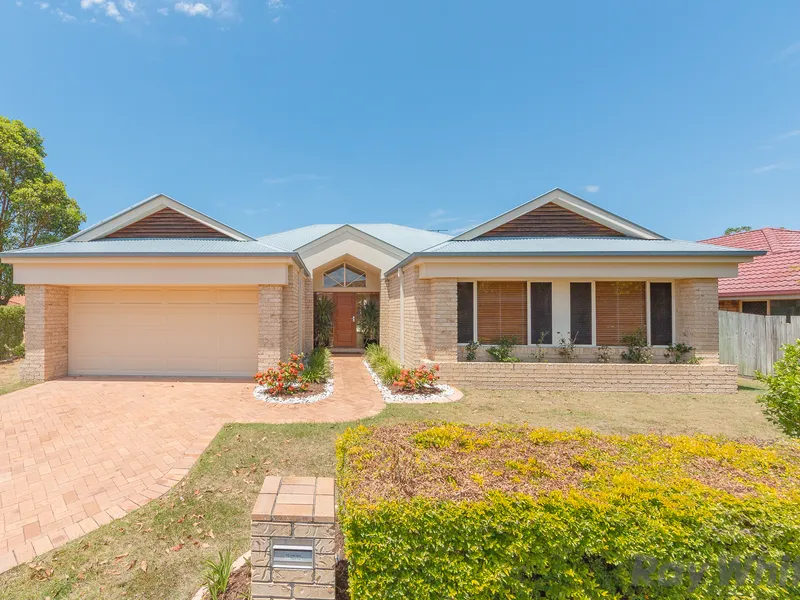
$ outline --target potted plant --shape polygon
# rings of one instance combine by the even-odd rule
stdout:
[[[370,299],[362,303],[359,308],[357,326],[363,337],[365,348],[369,345],[378,343],[380,324],[380,314],[378,304]]]
[[[314,314],[314,339],[315,347],[329,347],[332,345],[333,333],[333,324],[335,305],[333,299],[325,295],[318,295],[315,301]]]

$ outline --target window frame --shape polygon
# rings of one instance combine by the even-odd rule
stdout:
[[[368,274],[366,270],[346,262],[342,262],[322,272],[322,278],[323,290],[349,289],[351,288],[355,290],[366,288],[368,287],[367,282]],[[326,286],[326,279],[329,274],[340,269],[344,269],[344,273],[343,285]],[[357,279],[356,282],[364,281],[362,286],[352,286],[348,283],[347,274],[348,270],[363,277],[362,279]]]
[[[651,283],[671,283],[672,342],[674,343],[677,335],[676,286],[676,280],[660,278],[654,279],[632,278],[626,279],[622,278],[614,279],[606,278],[601,280],[585,278],[551,278],[542,278],[513,279],[513,281],[526,281],[527,327],[527,344],[517,344],[521,346],[535,347],[535,341],[531,339],[531,324],[530,320],[531,298],[531,283],[553,283],[553,299],[555,307],[555,283],[561,281],[569,283],[591,283],[591,301],[592,339],[591,344],[576,344],[576,347],[587,348],[597,348],[597,340],[596,281],[645,281],[647,336],[647,343],[651,346],[652,334],[650,295],[650,289]],[[457,278],[458,282],[473,282],[473,342],[478,342],[478,281],[501,281],[489,279]],[[553,348],[558,347],[554,330],[552,344],[540,344],[544,348]],[[656,345],[652,348],[666,349],[669,345]],[[457,346],[466,346],[468,342],[458,342]],[[555,327],[555,311],[551,317]],[[625,346],[612,346],[619,349]]]

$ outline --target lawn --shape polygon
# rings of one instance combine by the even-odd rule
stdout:
[[[21,382],[19,378],[19,371],[20,361],[16,360],[11,362],[5,362],[0,364],[0,395],[4,395],[32,385],[33,384]]]
[[[265,474],[333,475],[335,462],[333,448],[335,437],[352,423],[303,425],[230,424],[224,427],[183,482],[158,500],[55,551],[0,576],[0,599],[130,598],[151,600],[172,599],[186,600],[201,585],[202,563],[221,549],[231,548],[237,556],[249,548],[249,513]],[[544,393],[466,390],[464,400],[455,404],[390,406],[376,417],[360,422],[367,425],[426,420],[450,420],[476,424],[488,422],[526,422],[532,425],[562,429],[585,427],[604,433],[656,432],[665,434],[710,433],[742,439],[779,440],[783,437],[763,416],[755,400],[759,385],[743,381],[736,395],[667,395],[575,393]]]

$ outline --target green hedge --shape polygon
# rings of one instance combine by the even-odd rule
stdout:
[[[19,356],[24,354],[23,340],[25,316],[25,308],[22,306],[0,306],[0,358],[4,359],[13,356]]]
[[[600,436],[581,429],[567,433],[521,427],[472,427],[449,424],[349,429],[337,442],[340,512],[352,600],[435,599],[625,598],[636,599],[800,598],[800,451],[796,445],[760,447],[712,437]]]

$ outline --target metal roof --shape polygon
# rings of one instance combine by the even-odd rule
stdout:
[[[637,256],[714,257],[751,257],[763,255],[765,252],[731,248],[680,240],[652,240],[628,238],[580,237],[541,237],[539,238],[486,238],[458,241],[448,241],[409,256],[389,271],[393,271],[418,257],[546,257]]]
[[[437,232],[392,224],[385,223],[381,224],[347,224],[352,227],[401,250],[410,253],[422,250],[451,239],[450,235]],[[320,224],[300,228],[261,237],[259,240],[288,250],[296,250],[346,225],[344,224]]]
[[[0,253],[0,257],[28,256],[35,257],[92,256],[159,256],[164,255],[187,256],[206,256],[210,255],[223,256],[241,256],[245,255],[260,256],[294,256],[296,253],[257,241],[239,241],[227,239],[191,239],[187,238],[145,239],[110,238],[83,242],[61,242]]]

